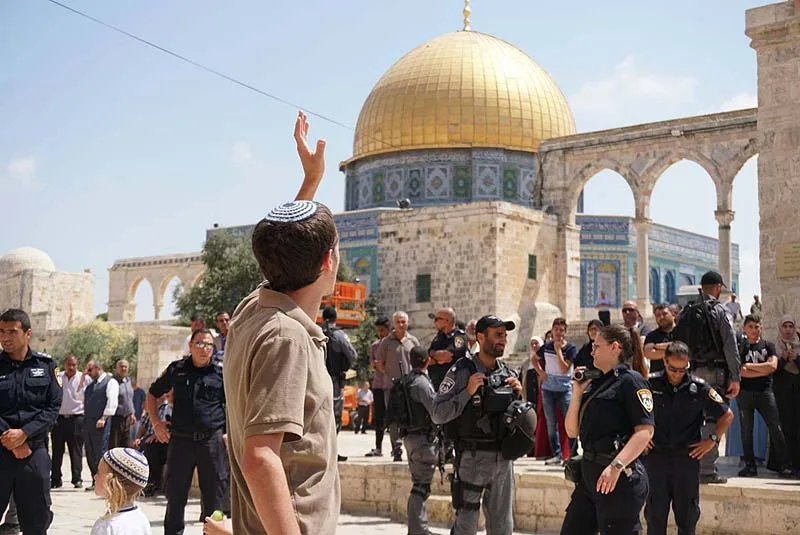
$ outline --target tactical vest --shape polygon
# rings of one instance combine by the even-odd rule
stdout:
[[[111,376],[107,374],[100,382],[92,382],[86,389],[84,393],[84,416],[86,421],[91,422],[95,422],[103,417],[103,412],[106,406],[107,402],[106,388]]]
[[[514,376],[510,369],[502,362],[498,362],[497,369],[487,372],[487,378],[484,384],[469,401],[460,416],[448,424],[448,435],[460,441],[475,442],[495,442],[502,441],[508,432],[503,421],[503,414],[516,397],[511,386],[506,383],[506,379]],[[472,357],[467,356],[459,360],[456,365],[458,370],[468,368],[470,376],[478,371]]]
[[[410,434],[426,434],[431,431],[433,424],[430,415],[422,403],[413,399],[410,395],[411,386],[421,377],[423,381],[431,380],[425,374],[418,370],[413,370],[411,374],[413,378],[409,385],[409,398],[410,416],[409,414],[410,423],[407,432]]]

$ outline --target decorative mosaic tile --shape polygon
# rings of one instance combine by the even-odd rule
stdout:
[[[425,188],[425,198],[445,198],[449,196],[449,167],[443,166],[431,166],[426,167]]]
[[[524,168],[520,170],[520,198],[523,200],[530,200],[536,198],[536,178],[533,169],[528,169]]]
[[[359,208],[365,208],[371,206],[372,198],[372,178],[368,175],[363,175],[359,177],[359,189],[358,204]]]
[[[500,194],[499,190],[500,186],[499,175],[499,166],[495,165],[477,165],[476,196],[482,198],[498,198]]]
[[[401,168],[395,168],[388,171],[385,183],[385,198],[388,200],[398,200],[404,197],[404,170]]]
[[[471,197],[472,185],[471,168],[468,166],[455,166],[454,170],[453,193],[454,197],[467,199]]]
[[[422,169],[416,168],[408,170],[408,187],[407,192],[409,198],[419,198],[423,196],[423,192]]]
[[[515,200],[519,197],[517,169],[512,168],[503,168],[503,181],[502,185],[503,197],[506,200]]]
[[[373,203],[381,203],[384,199],[384,176],[385,178],[384,171],[377,171],[372,174],[372,199]]]

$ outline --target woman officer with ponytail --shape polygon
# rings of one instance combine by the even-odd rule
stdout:
[[[646,377],[647,372],[640,338],[636,330],[619,325],[610,325],[601,329],[593,344],[593,353],[596,378],[572,382],[573,394],[565,420],[567,433],[571,438],[579,436],[584,449],[582,461],[570,460],[576,484],[561,530],[561,535],[584,535],[598,533],[602,535],[618,535],[639,534],[640,528],[639,516],[648,494],[648,478],[639,457],[651,439],[654,431],[653,398]]]

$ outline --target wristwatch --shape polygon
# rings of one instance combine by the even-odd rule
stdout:
[[[719,445],[720,441],[720,437],[716,434],[712,434],[708,437],[713,441],[718,445]]]
[[[611,467],[618,470],[622,471],[625,467],[625,464],[620,460],[615,458],[611,463]]]

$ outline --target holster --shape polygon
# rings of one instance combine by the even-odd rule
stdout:
[[[565,479],[576,484],[582,479],[582,468],[583,460],[582,456],[575,456],[568,459],[564,462],[564,471]]]
[[[463,486],[462,482],[459,477],[457,473],[454,473],[451,479],[451,491],[452,505],[453,509],[458,510],[462,509],[464,505]]]

